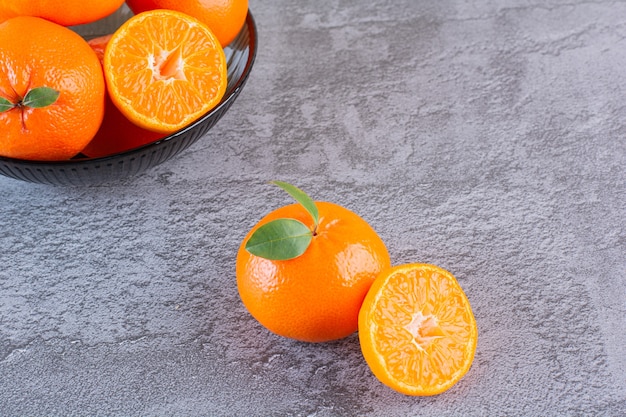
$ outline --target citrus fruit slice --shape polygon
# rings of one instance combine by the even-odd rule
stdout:
[[[111,36],[104,55],[104,71],[109,94],[116,107],[131,121],[142,128],[166,134],[179,130],[194,121],[217,105],[226,91],[227,79],[227,68],[225,54],[218,40],[207,26],[191,16],[175,11],[162,9],[144,12],[130,18]]]
[[[365,298],[359,313],[359,338],[363,355],[374,375],[386,385],[404,394],[424,396],[438,394],[447,390],[459,381],[471,367],[477,343],[477,326],[468,299],[453,275],[439,267],[427,264],[407,264],[394,267],[383,272],[374,282]]]

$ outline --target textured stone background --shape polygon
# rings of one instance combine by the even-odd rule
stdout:
[[[88,187],[50,187],[0,178],[0,413],[4,416],[196,416],[284,416],[626,415],[626,56],[626,2],[614,1],[550,0],[345,0],[249,0],[259,31],[259,50],[252,76],[235,105],[208,135],[178,157],[136,177],[113,184]],[[266,183],[273,178],[293,182],[318,199],[339,203],[363,215],[386,241],[394,264],[419,261],[438,264],[456,275],[472,303],[479,326],[479,342],[473,367],[464,379],[447,393],[431,398],[408,398],[386,388],[372,376],[361,356],[356,335],[335,343],[311,345],[282,339],[265,331],[246,312],[237,295],[234,271],[236,250],[243,236],[264,213],[291,201],[287,195]]]

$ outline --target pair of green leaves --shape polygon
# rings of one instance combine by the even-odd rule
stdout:
[[[295,258],[303,254],[309,246],[316,231],[319,221],[319,215],[317,207],[312,199],[304,192],[298,188],[285,182],[279,181],[272,181],[271,183],[280,187],[295,199],[312,217],[314,221],[314,226],[312,230],[298,220],[285,218],[277,219],[267,223],[260,227],[254,232],[245,245],[245,249],[252,254],[261,257],[272,260],[287,260]]]
[[[60,92],[52,88],[43,86],[31,89],[27,93],[18,103],[14,103],[3,97],[0,97],[0,113],[7,111],[15,107],[21,107],[40,108],[48,106],[54,103],[58,99]]]

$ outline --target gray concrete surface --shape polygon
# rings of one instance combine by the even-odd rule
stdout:
[[[232,109],[205,138],[174,159],[136,177],[113,184],[88,187],[50,187],[0,177],[0,416],[622,416],[626,415],[626,2],[616,1],[548,0],[426,0],[249,1],[259,29],[259,53],[250,81]],[[455,273],[473,305],[479,328],[478,348],[472,370],[453,389],[437,397],[409,398],[387,389],[372,376],[360,354],[357,334],[338,342],[312,345],[282,339],[265,331],[245,312],[237,293],[234,267],[237,248],[248,229],[269,210],[291,201],[288,196],[266,182],[275,178],[292,182],[316,198],[343,204],[369,221],[388,245],[393,264],[428,261]]]

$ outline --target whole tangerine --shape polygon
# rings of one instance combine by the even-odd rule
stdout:
[[[185,1],[175,0],[127,0],[126,2],[130,9],[136,14],[146,11],[156,9],[165,9],[176,10],[192,16],[204,23],[211,29],[218,39],[223,48],[233,41],[243,27],[248,11],[248,0],[189,0]]]
[[[0,22],[19,16],[30,16],[39,17],[66,26],[70,26],[90,23],[105,17],[116,11],[124,2],[124,0],[107,0],[89,1],[86,5],[84,0],[0,0]]]
[[[390,267],[390,258],[385,245],[379,236],[365,220],[352,211],[331,202],[316,201],[314,204],[318,211],[319,217],[317,224],[302,204],[292,204],[276,209],[261,219],[246,236],[238,251],[236,265],[236,272],[238,289],[242,302],[253,317],[269,330],[281,336],[307,342],[323,342],[344,338],[355,332],[358,326],[358,314],[363,300],[372,283],[380,272]],[[252,236],[261,228],[275,221],[284,219],[299,221],[311,231],[310,243],[304,253],[291,259],[275,260],[252,254],[246,247]]]
[[[100,63],[96,55],[84,39],[68,28],[37,17],[21,16],[6,21],[0,25],[0,132],[0,155],[29,160],[62,160],[70,158],[80,152],[96,133],[103,119],[105,99],[105,81]]]

